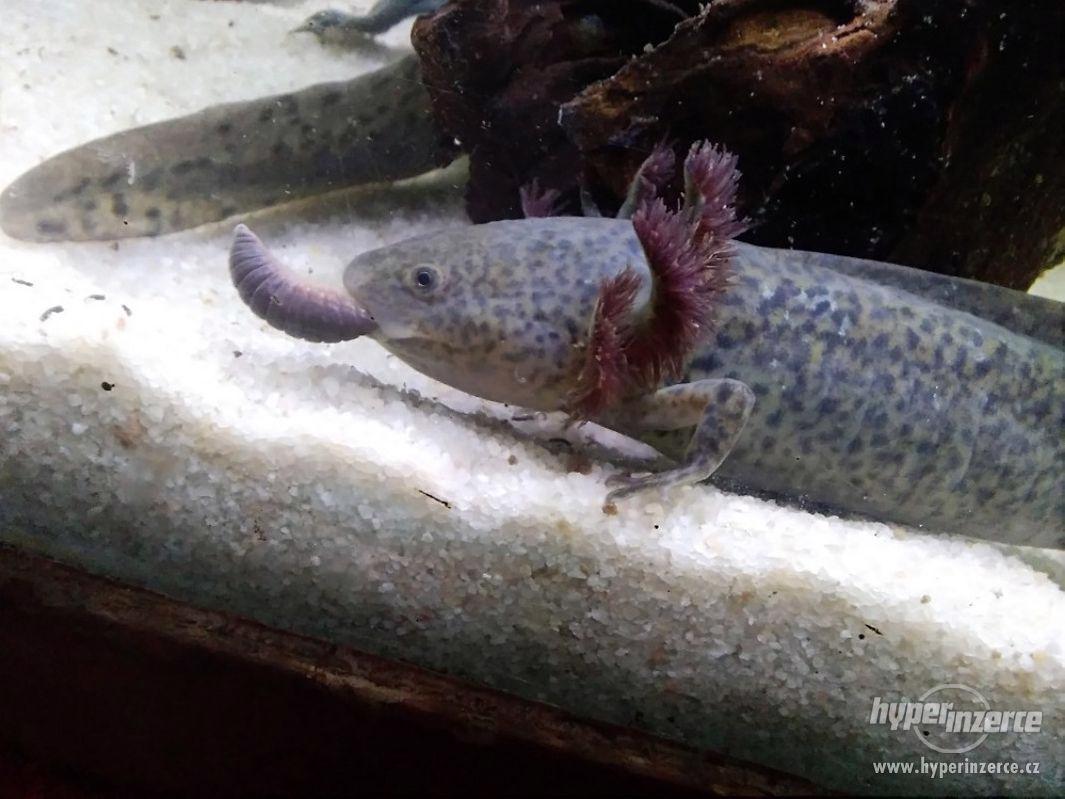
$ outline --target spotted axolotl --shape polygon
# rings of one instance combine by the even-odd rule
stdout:
[[[622,218],[544,217],[552,198],[531,191],[524,197],[529,218],[455,229],[412,239],[357,256],[344,271],[344,293],[311,288],[286,271],[243,224],[237,228],[230,258],[232,278],[250,308],[280,330],[313,341],[338,341],[368,334],[413,367],[456,388],[485,398],[592,421],[650,444],[677,462],[664,472],[611,477],[608,506],[630,493],[721,476],[727,483],[840,511],[1015,544],[1065,547],[1063,411],[1065,407],[1065,353],[1060,344],[1062,306],[942,277],[931,289],[913,277],[920,294],[902,289],[908,269],[880,264],[825,264],[828,257],[748,246],[732,240],[742,229],[733,209],[738,176],[733,157],[706,145],[694,146],[684,163],[684,205],[671,210],[655,195],[674,165],[671,150],[656,149],[635,178]],[[1021,318],[1056,325],[1039,336],[1018,333]],[[998,321],[976,316],[962,308],[982,309]]]
[[[39,241],[93,240],[155,235],[223,219],[234,214],[365,183],[390,182],[419,175],[448,162],[438,143],[440,135],[429,118],[429,100],[416,58],[410,55],[380,69],[348,81],[326,82],[295,92],[215,106],[193,114],[113,134],[53,156],[20,176],[0,193],[0,227],[11,237]]]

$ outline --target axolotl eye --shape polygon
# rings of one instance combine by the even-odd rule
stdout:
[[[427,296],[433,294],[443,283],[441,272],[434,266],[425,264],[421,264],[413,268],[409,274],[409,284],[416,294]]]

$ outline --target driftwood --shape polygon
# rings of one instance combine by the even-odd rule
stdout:
[[[201,609],[0,545],[0,796],[8,796],[3,779],[8,752],[92,784],[109,783],[115,796],[157,795],[241,797],[300,796],[513,796],[576,795],[593,797],[806,796],[820,792],[809,782],[719,754],[693,750],[640,732],[595,722],[421,668],[263,626],[234,615]]]
[[[721,142],[740,156],[746,210],[755,225],[745,238],[754,243],[890,260],[1021,289],[1065,255],[1065,95],[1059,37],[1065,26],[1065,4],[1025,0],[853,0],[847,1],[713,0],[703,9],[689,0],[456,0],[415,25],[414,39],[439,125],[472,156],[467,210],[476,222],[519,215],[518,186],[533,180],[565,192],[575,212],[580,186],[606,210],[618,207],[635,168],[654,143],[666,137],[680,148],[701,137]]]

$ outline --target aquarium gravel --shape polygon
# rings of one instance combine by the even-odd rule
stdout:
[[[791,771],[838,789],[877,793],[1060,793],[1065,776],[1065,592],[1042,571],[1004,548],[895,526],[816,515],[700,485],[636,497],[608,516],[601,509],[605,477],[617,467],[597,457],[549,416],[508,424],[520,412],[463,396],[413,372],[371,342],[310,346],[271,330],[248,313],[229,282],[225,260],[232,222],[158,239],[37,246],[0,237],[0,540],[193,602],[441,670],[599,719],[617,722]],[[102,134],[229,100],[245,99],[370,70],[406,46],[407,24],[382,37],[385,49],[342,54],[286,32],[320,6],[148,0],[136,4],[20,1],[5,3],[0,185],[52,153]],[[334,282],[353,254],[418,233],[462,223],[460,167],[399,186],[369,189],[246,217],[289,265]],[[909,732],[869,722],[874,701],[912,700],[947,682],[969,685],[997,709],[1042,711],[1041,733],[994,734],[965,755],[939,754]],[[1040,774],[877,775],[875,762],[921,760],[1038,763]]]

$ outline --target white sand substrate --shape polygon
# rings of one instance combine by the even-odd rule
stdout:
[[[604,478],[614,467],[544,442],[558,433],[558,420],[536,420],[519,434],[502,421],[515,413],[447,389],[409,370],[370,341],[324,347],[297,342],[265,327],[241,304],[226,275],[230,222],[153,240],[60,245],[29,244],[0,237],[0,539],[181,598],[443,670],[593,717],[632,725],[799,773],[838,789],[874,793],[1059,793],[1065,780],[1065,594],[1045,573],[1003,549],[957,537],[819,516],[699,485],[641,497],[603,515]],[[0,57],[0,186],[51,154],[106,133],[235,100],[352,76],[382,64],[389,53],[339,53],[285,32],[321,6],[179,1],[4,0]],[[355,253],[417,233],[464,223],[461,166],[402,186],[377,188],[245,217],[289,265],[332,279]],[[914,699],[943,683],[961,683],[978,691],[994,709],[1042,711],[1042,732],[994,734],[966,755],[939,754],[908,731],[868,723],[873,700]],[[927,761],[1039,763],[1040,775],[877,776],[875,761]],[[406,48],[407,24],[381,39],[390,49]]]

